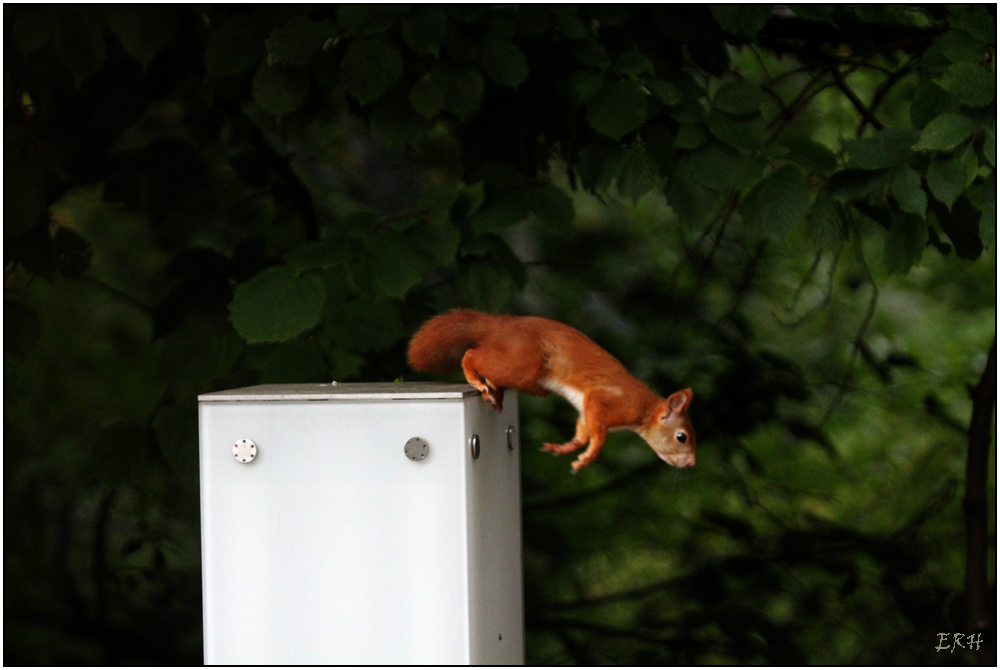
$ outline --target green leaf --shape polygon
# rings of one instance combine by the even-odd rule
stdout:
[[[159,360],[159,372],[165,378],[186,382],[198,382],[216,379],[226,374],[239,357],[244,348],[243,342],[239,339],[224,315],[195,312],[190,315],[178,326],[165,336]]]
[[[695,124],[704,122],[706,113],[700,102],[695,99],[688,99],[681,102],[669,110],[670,117],[681,123],[688,123]],[[687,91],[688,95],[696,95],[700,96],[702,93],[700,89],[697,92]]]
[[[615,61],[611,70],[618,73],[635,76],[651,76],[655,74],[654,66],[649,57],[642,53],[637,51],[628,51],[619,56]]]
[[[702,185],[697,182],[685,171],[677,169],[671,177],[666,192],[667,202],[677,215],[684,221],[692,225],[699,225],[705,222],[710,215],[714,213],[722,202],[723,197],[720,192]]]
[[[118,39],[127,52],[144,66],[169,43],[177,27],[177,13],[174,7],[151,4],[134,5],[122,3],[104,13],[110,30]]]
[[[944,55],[950,62],[958,62],[962,61],[977,62],[982,60],[990,52],[985,44],[971,38],[966,31],[953,31],[960,33],[965,39],[959,43],[948,47],[943,50]]]
[[[681,100],[681,94],[677,87],[667,81],[659,79],[652,79],[648,85],[655,98],[665,105],[671,106],[678,104]]]
[[[906,274],[912,266],[919,263],[927,240],[928,228],[926,221],[922,218],[913,214],[905,213],[899,213],[893,219],[885,239],[883,254],[883,263],[887,271],[891,274]]]
[[[153,426],[160,454],[180,481],[190,489],[197,490],[199,483],[199,434],[198,413],[196,407],[182,408],[165,406],[160,409],[153,422]]]
[[[937,117],[927,124],[920,135],[920,139],[915,148],[929,150],[949,150],[955,147],[969,136],[977,126],[973,120],[963,115],[955,113],[946,113]]]
[[[910,117],[912,125],[919,129],[924,127],[928,122],[946,112],[952,111],[956,106],[952,95],[937,85],[932,80],[928,79],[921,84],[914,93],[910,107]]]
[[[466,219],[475,214],[481,207],[485,199],[485,185],[481,180],[473,183],[464,185],[461,190],[458,198],[454,207],[455,213],[459,220]]]
[[[341,79],[348,92],[364,105],[380,97],[403,75],[403,61],[400,52],[390,40],[382,38],[362,38],[354,41],[348,48],[340,64]]]
[[[265,54],[265,30],[257,16],[239,15],[230,19],[211,32],[205,50],[206,69],[210,76],[221,77],[240,73],[258,64]]]
[[[502,312],[510,301],[517,289],[516,283],[492,256],[475,256],[467,258],[459,267],[458,284],[460,293],[467,303],[478,309],[492,313]]]
[[[413,109],[423,116],[429,118],[439,113],[445,107],[445,95],[443,89],[434,79],[432,73],[428,73],[415,82],[409,94],[409,99]]]
[[[349,244],[341,240],[333,238],[329,238],[321,240],[310,242],[291,250],[284,255],[285,260],[294,265],[301,270],[318,269],[325,269],[335,267],[348,261],[352,255],[352,250]]]
[[[816,245],[817,249],[835,251],[840,248],[843,243],[847,238],[847,229],[840,211],[840,207],[827,190],[820,190],[806,218],[806,237]]]
[[[446,220],[432,220],[428,219],[415,226],[411,238],[415,247],[427,257],[436,265],[447,265],[453,260],[458,249],[461,237],[460,230]]]
[[[605,86],[606,78],[603,73],[586,70],[579,70],[569,77],[569,87],[574,100],[577,104],[582,104],[586,102],[599,92]]]
[[[437,214],[443,214],[446,219],[448,211],[458,198],[462,188],[460,183],[452,181],[443,181],[428,185],[420,196],[418,206],[421,211]]]
[[[24,7],[22,12],[12,24],[11,37],[23,56],[27,56],[46,45],[51,39],[53,28],[52,8],[48,5],[38,4]]]
[[[973,206],[969,198],[964,194],[957,198],[950,210],[937,203],[932,204],[932,208],[943,230],[952,242],[959,257],[968,260],[977,260],[983,252],[983,243],[979,231],[979,224],[982,217],[982,212]]]
[[[926,218],[927,200],[927,195],[922,187],[920,175],[912,167],[906,166],[897,171],[893,175],[890,188],[893,196],[904,211]]]
[[[651,190],[659,185],[660,179],[656,162],[649,156],[641,145],[636,143],[628,149],[623,160],[621,171],[617,180],[618,192],[622,195],[637,200]]]
[[[993,101],[996,94],[996,74],[977,64],[969,62],[960,62],[952,64],[937,81],[942,88],[952,93],[961,102],[974,107],[982,107]]]
[[[986,5],[964,6],[960,9],[954,8],[958,12],[952,19],[952,25],[963,28],[974,38],[985,44],[996,44],[996,22],[995,17],[988,10]]]
[[[838,165],[836,157],[832,151],[825,145],[807,138],[798,137],[785,139],[782,144],[789,149],[788,159],[794,161],[804,168],[824,173],[829,173],[835,171]]]
[[[394,345],[405,333],[396,303],[380,295],[352,300],[341,305],[337,318],[327,320],[324,324],[324,334],[328,342],[337,346],[361,352],[385,350]]]
[[[714,135],[731,146],[741,149],[758,150],[763,148],[766,138],[766,124],[763,117],[759,112],[754,115],[735,117],[712,110],[706,119],[708,125]]]
[[[728,114],[740,115],[749,114],[758,111],[763,101],[763,95],[760,88],[744,79],[724,84],[716,93],[712,102],[714,108]]]
[[[118,422],[106,428],[102,431],[93,447],[92,454],[93,471],[97,474],[101,482],[110,486],[117,486],[125,484],[140,484],[157,470],[159,461],[149,429],[145,426],[132,422]]]
[[[389,229],[381,232],[372,250],[372,255],[368,262],[367,273],[371,276],[373,285],[381,294],[389,297],[402,299],[411,288],[420,282],[430,266],[428,259],[420,252],[407,236],[397,231]]]
[[[573,202],[565,192],[553,183],[540,179],[532,179],[527,182],[519,192],[520,197],[527,208],[539,218],[557,228],[567,229],[572,226],[575,214]]]
[[[587,39],[581,41],[577,47],[573,50],[574,57],[581,63],[586,66],[594,68],[603,69],[610,67],[611,61],[606,48],[596,39]]]
[[[53,38],[53,45],[60,62],[73,77],[78,88],[87,78],[101,71],[105,58],[105,46],[103,34],[99,26],[75,10],[71,10],[59,18],[55,23]]]
[[[282,344],[266,358],[260,368],[260,382],[264,384],[314,383],[328,383],[331,379],[323,348],[317,342],[299,338]]]
[[[755,39],[757,34],[766,24],[771,14],[773,6],[768,4],[724,4],[720,5],[711,5],[711,12],[713,17],[722,29],[734,35]]]
[[[263,61],[259,66],[253,79],[252,92],[254,100],[259,107],[279,118],[297,110],[305,101],[308,95],[310,83],[307,71],[299,67],[277,64],[272,66]]]
[[[480,62],[484,73],[499,84],[512,87],[517,87],[528,77],[529,70],[526,56],[518,47],[508,40],[488,39],[482,43]]]
[[[932,194],[950,209],[958,196],[967,185],[974,179],[978,166],[975,155],[969,146],[963,154],[954,156],[940,155],[932,159],[927,171],[927,182]]]
[[[619,144],[603,136],[597,136],[588,143],[580,152],[580,157],[577,167],[581,182],[585,189],[590,190],[600,189],[606,191],[619,174],[625,151]]]
[[[833,174],[828,182],[828,187],[832,195],[838,200],[845,203],[861,200],[887,187],[889,178],[889,171],[885,170],[875,171],[852,169],[846,169]]]
[[[484,94],[484,79],[482,73],[471,67],[461,67],[459,68],[442,68],[435,76],[435,80],[439,81],[445,95],[445,108],[460,118],[464,118],[468,115],[479,110]]]
[[[711,137],[711,133],[706,125],[701,123],[681,123],[678,130],[676,140],[676,146],[681,149],[694,149],[702,145]]]
[[[874,170],[895,167],[908,164],[913,158],[912,146],[919,140],[919,134],[914,130],[906,128],[887,128],[876,132],[871,136],[863,139],[844,142],[845,148],[850,155],[849,167],[861,169]]]
[[[341,4],[337,6],[336,15],[338,25],[348,33],[352,35],[367,36],[375,35],[386,31],[395,23],[404,9],[397,5],[359,4]]]
[[[405,43],[416,53],[438,55],[439,45],[444,37],[447,24],[447,16],[441,8],[425,6],[411,11],[401,19],[401,31]]]
[[[804,173],[797,167],[786,165],[753,188],[740,205],[740,210],[745,226],[762,234],[780,239],[803,221],[810,205],[810,196],[809,185]]]
[[[582,39],[588,36],[586,25],[578,17],[564,14],[559,16],[557,22],[558,30],[569,39]]]
[[[329,20],[321,22],[313,20],[305,16],[298,15],[283,25],[272,30],[265,43],[270,64],[283,63],[302,66],[309,65],[312,56],[320,50],[326,40],[336,34],[336,26]]]
[[[587,120],[595,130],[616,140],[639,127],[646,118],[646,95],[641,85],[633,81],[608,82],[587,104]]]
[[[715,190],[725,192],[734,186],[732,178],[735,165],[740,156],[738,152],[718,142],[714,142],[679,160],[678,169],[688,174],[699,183]]]
[[[674,168],[676,151],[675,137],[665,125],[653,123],[646,123],[640,131],[640,137],[647,152],[658,164],[659,174],[664,175],[671,174]]]
[[[526,205],[518,200],[512,200],[505,197],[496,201],[492,201],[480,209],[470,218],[469,222],[473,230],[478,233],[491,232],[496,232],[516,224],[528,216],[528,209]]]
[[[312,272],[301,273],[292,265],[281,265],[267,269],[235,287],[233,302],[229,306],[230,320],[240,335],[249,343],[286,341],[315,326],[319,320],[325,298],[325,286],[320,277]]]

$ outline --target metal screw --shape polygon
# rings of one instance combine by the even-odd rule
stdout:
[[[471,452],[473,459],[478,459],[480,455],[481,448],[479,435],[474,433],[470,439],[470,444]]]
[[[506,440],[507,446],[509,450],[514,450],[516,442],[516,431],[515,427],[511,425],[507,428],[506,433]]]
[[[429,452],[429,445],[427,441],[420,437],[411,437],[406,443],[404,447],[404,454],[410,459],[416,461],[420,461],[425,459]]]

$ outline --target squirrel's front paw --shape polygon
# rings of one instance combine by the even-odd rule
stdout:
[[[583,454],[571,464],[573,474],[577,474],[579,470],[593,462],[594,458],[585,458]]]

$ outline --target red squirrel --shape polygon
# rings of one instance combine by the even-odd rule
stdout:
[[[409,365],[416,370],[442,374],[461,367],[467,380],[498,410],[502,410],[503,392],[507,387],[542,397],[553,391],[568,400],[579,411],[574,438],[561,445],[545,443],[542,450],[555,454],[567,454],[588,446],[572,464],[574,474],[597,458],[610,429],[632,429],[645,439],[661,459],[674,467],[689,467],[695,464],[695,433],[687,414],[693,395],[691,389],[683,389],[663,399],[635,377],[614,357],[581,332],[569,326],[546,318],[493,315],[467,309],[459,309],[430,319],[411,339],[408,351]]]

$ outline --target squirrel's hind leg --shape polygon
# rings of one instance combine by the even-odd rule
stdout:
[[[503,387],[498,388],[492,385],[488,379],[483,377],[477,370],[475,358],[476,349],[468,349],[462,359],[462,366],[463,372],[468,382],[480,392],[483,398],[491,403],[498,411],[502,411],[503,397]]]

